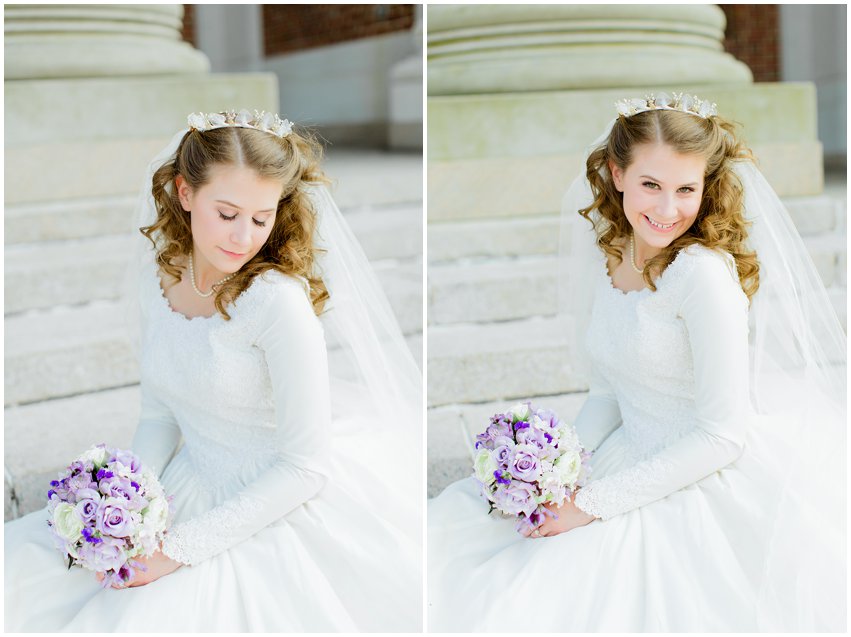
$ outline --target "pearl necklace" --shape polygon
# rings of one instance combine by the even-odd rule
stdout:
[[[213,285],[210,291],[206,293],[202,293],[196,285],[195,280],[193,257],[190,252],[189,259],[189,267],[191,284],[196,294],[203,298],[208,298],[213,294],[216,287],[232,278],[234,274],[229,275],[224,278]]]
[[[634,247],[634,234],[631,234],[630,239],[630,249],[631,265],[635,272],[642,274],[644,273],[644,270],[638,268],[635,262]]]

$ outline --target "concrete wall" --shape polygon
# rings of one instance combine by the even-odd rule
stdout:
[[[826,159],[847,156],[847,9],[846,5],[781,5],[781,81],[810,81],[816,84],[818,108],[818,137],[823,144]]]

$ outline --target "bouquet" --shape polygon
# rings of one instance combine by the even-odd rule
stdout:
[[[493,415],[486,430],[477,436],[474,475],[481,486],[482,494],[490,504],[490,513],[494,510],[518,517],[517,530],[538,526],[546,515],[554,515],[543,505],[550,504],[561,506],[570,493],[585,483],[590,472],[588,461],[591,455],[581,446],[574,427],[563,422],[552,411],[534,408],[529,402],[515,405],[506,413]]]
[[[88,450],[75,460],[51,482],[51,488],[48,492],[48,521],[56,547],[68,558],[68,568],[75,564],[104,575],[102,586],[127,583],[134,575],[136,569],[145,567],[134,559],[151,555],[158,549],[168,523],[168,500],[155,474],[142,466],[139,458],[129,451],[108,448],[103,443]]]

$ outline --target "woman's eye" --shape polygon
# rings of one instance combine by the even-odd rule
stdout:
[[[253,219],[254,223],[258,226],[261,227],[265,227],[266,223],[267,222],[263,221],[262,222],[255,219]]]
[[[648,182],[643,182],[642,186],[643,185],[647,187],[654,188],[659,186],[656,183],[647,181]]]
[[[682,187],[680,190],[686,193],[689,193],[694,192],[694,189],[691,187]]]
[[[236,218],[236,214],[232,215],[234,216],[228,216],[223,213],[220,210],[219,213],[220,217],[224,220],[230,221]]]

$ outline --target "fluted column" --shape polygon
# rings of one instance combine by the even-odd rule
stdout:
[[[193,73],[203,73],[209,71],[209,61],[204,54],[182,41],[180,32],[183,16],[183,5],[4,5],[5,80],[162,75]]]
[[[726,21],[722,10],[714,5],[586,5],[434,5],[429,7],[428,58],[428,90],[430,95],[445,95],[547,90],[593,89],[655,85],[750,84],[753,77],[748,67],[723,51],[722,43]]]

